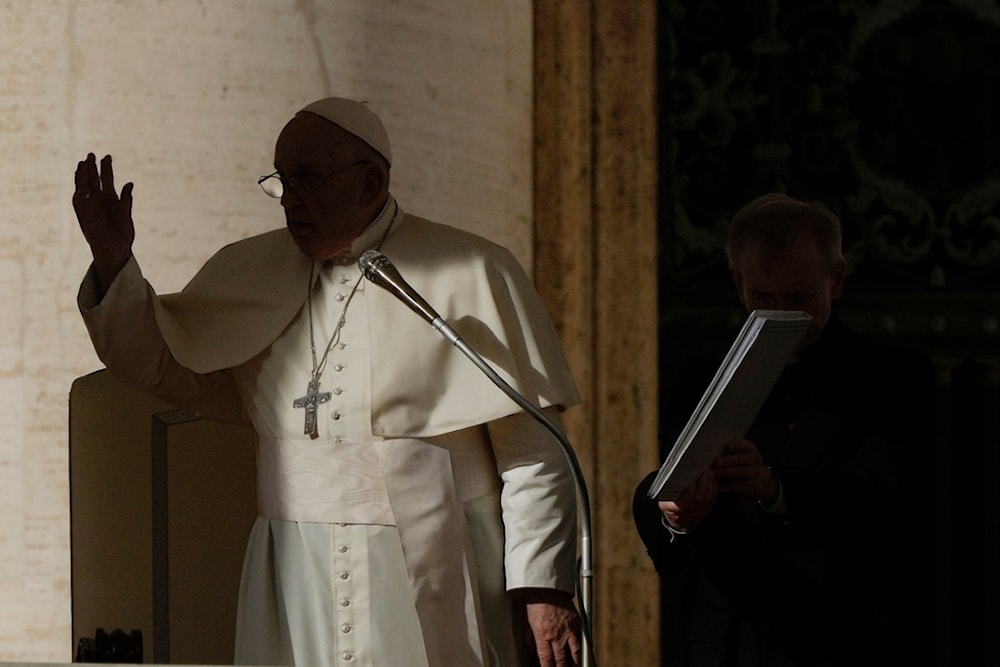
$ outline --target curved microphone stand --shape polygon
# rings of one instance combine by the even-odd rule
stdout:
[[[426,321],[461,351],[499,388],[519,406],[545,427],[558,441],[571,469],[577,491],[580,528],[579,592],[584,644],[582,654],[584,667],[596,667],[592,637],[592,614],[593,576],[590,503],[584,476],[572,445],[559,428],[542,412],[498,375],[491,366],[456,333],[413,288],[408,285],[391,262],[378,250],[367,250],[359,259],[359,265],[364,275],[368,280],[392,293]]]

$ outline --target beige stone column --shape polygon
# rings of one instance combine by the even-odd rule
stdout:
[[[534,199],[536,284],[553,313],[585,403],[567,416],[568,427],[588,480],[594,519],[595,573],[595,645],[599,665],[655,665],[659,660],[657,579],[634,529],[631,514],[631,493],[641,477],[658,463],[657,436],[656,135],[655,102],[655,2],[630,3],[565,1],[535,2],[535,178]]]

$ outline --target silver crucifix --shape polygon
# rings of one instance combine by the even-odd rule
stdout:
[[[309,435],[311,439],[318,439],[317,418],[317,406],[330,400],[331,396],[330,392],[319,392],[319,384],[318,380],[314,378],[309,381],[306,395],[293,400],[293,408],[305,408],[304,433]]]

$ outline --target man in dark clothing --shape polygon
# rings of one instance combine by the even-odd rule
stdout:
[[[745,437],[731,440],[709,470],[675,500],[658,502],[647,497],[651,474],[636,489],[633,510],[638,532],[663,580],[676,588],[680,608],[674,613],[683,621],[687,665],[772,665],[883,664],[913,655],[922,599],[934,584],[913,585],[922,555],[913,519],[922,515],[914,503],[929,432],[930,366],[918,356],[872,343],[832,315],[832,304],[842,291],[846,264],[840,250],[840,222],[826,206],[771,193],[753,201],[734,216],[727,246],[731,274],[746,309],[802,310],[813,316],[811,327]],[[703,390],[711,376],[690,385]]]

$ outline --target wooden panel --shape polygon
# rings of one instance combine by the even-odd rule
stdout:
[[[69,415],[70,447],[69,452],[73,642],[82,637],[93,637],[97,628],[140,629],[148,642],[152,637],[153,605],[152,495],[150,486],[151,452],[149,445],[150,415],[169,406],[149,397],[124,390],[104,372],[76,379],[71,390]],[[109,416],[108,404],[124,407],[114,419]]]
[[[73,638],[93,637],[97,628],[142,631],[145,661],[179,664],[232,664],[237,598],[246,540],[255,517],[254,440],[252,429],[206,421],[120,384],[105,370],[74,381],[70,399],[70,463]]]

